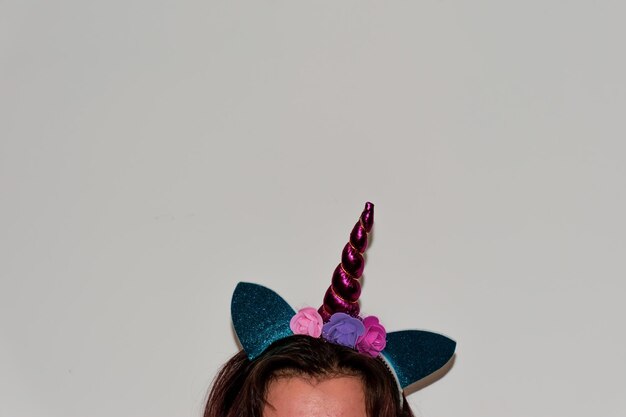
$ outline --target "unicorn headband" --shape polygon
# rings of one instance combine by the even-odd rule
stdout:
[[[368,234],[372,229],[374,217],[374,206],[369,201],[351,233],[349,241],[343,249],[341,262],[334,271],[331,284],[326,292],[322,306],[317,309],[307,306],[296,313],[285,300],[272,290],[257,284],[240,282],[235,289],[231,303],[231,313],[235,331],[240,342],[249,359],[253,360],[261,354],[275,341],[297,334],[304,334],[316,338],[321,337],[331,343],[346,346],[373,357],[382,357],[392,371],[400,388],[403,389],[440,369],[448,362],[454,353],[456,345],[454,341],[440,334],[418,330],[407,330],[388,332],[375,316],[361,317],[358,301],[361,291],[359,279],[363,272],[365,262],[363,256],[368,244]]]

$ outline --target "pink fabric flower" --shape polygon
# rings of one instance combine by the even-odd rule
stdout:
[[[300,310],[294,315],[290,321],[290,328],[294,334],[306,335],[319,338],[322,332],[323,321],[322,318],[315,308],[309,307],[305,307]]]
[[[363,324],[365,327],[365,332],[357,339],[356,348],[359,352],[373,357],[377,357],[381,351],[386,347],[386,330],[379,322],[378,318],[374,316],[369,316],[363,319]]]

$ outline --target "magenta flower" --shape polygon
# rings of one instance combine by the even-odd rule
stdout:
[[[322,332],[323,321],[321,316],[317,311],[317,310],[311,307],[305,307],[297,312],[290,321],[290,328],[294,334],[305,335],[311,336],[315,338],[319,338]]]
[[[357,340],[365,331],[365,327],[361,321],[344,313],[335,313],[330,318],[329,322],[323,325],[322,332],[324,339],[325,339],[332,343],[352,348],[354,348]]]
[[[363,323],[365,330],[363,334],[358,339],[356,343],[356,348],[359,352],[373,357],[377,357],[381,351],[386,347],[386,330],[380,323],[378,318],[374,316],[369,316],[363,319]]]

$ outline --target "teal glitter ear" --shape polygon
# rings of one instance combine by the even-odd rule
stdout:
[[[425,331],[411,330],[405,330],[387,333],[387,345],[381,353],[393,369],[402,389],[416,382],[438,370],[446,364],[454,354],[456,342],[440,334]]]
[[[252,360],[258,356],[275,341],[293,335],[289,323],[295,312],[286,302],[283,298],[273,291],[260,285],[249,283],[240,282],[235,289],[231,302],[231,313],[234,329],[241,344],[249,359]]]

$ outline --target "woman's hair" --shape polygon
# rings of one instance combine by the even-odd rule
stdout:
[[[365,403],[368,417],[414,417],[405,399],[400,397],[401,393],[391,372],[380,358],[372,358],[348,348],[330,343],[322,339],[299,335],[296,335],[276,341],[259,357],[251,361],[243,350],[226,363],[215,378],[204,413],[204,417],[262,417],[270,382],[282,377],[299,377],[323,380],[335,377],[351,376],[360,378],[364,387]]]

